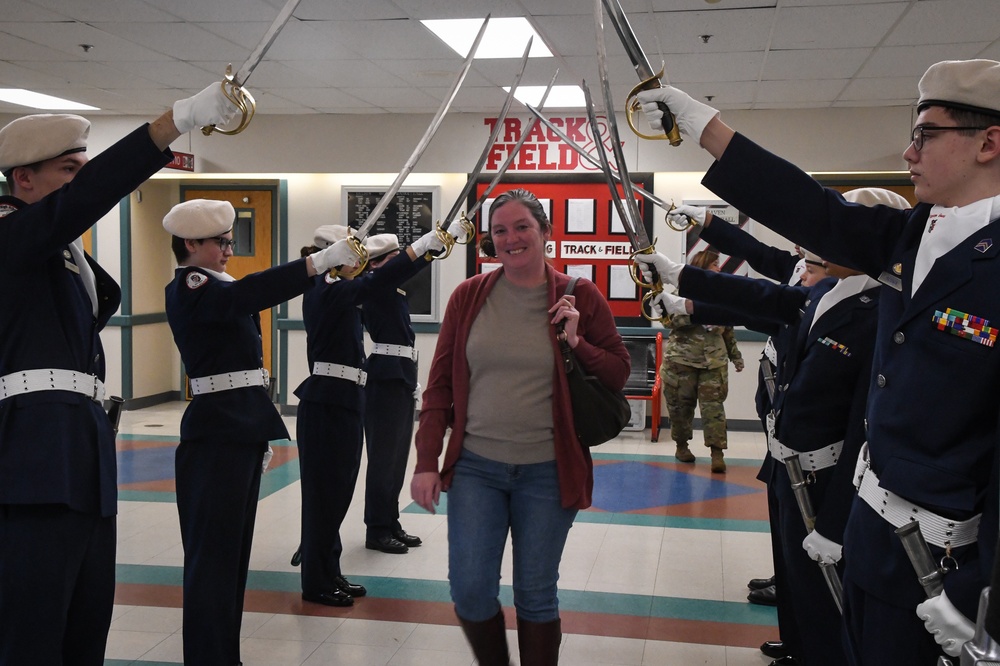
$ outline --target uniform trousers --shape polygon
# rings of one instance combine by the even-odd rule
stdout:
[[[116,533],[116,519],[72,510],[64,505],[0,505],[0,663],[5,666],[60,666],[64,665],[99,666],[103,664],[114,600]]]
[[[790,479],[784,464],[775,462],[771,478],[777,500],[784,559],[785,588],[778,588],[779,594],[790,597],[796,631],[801,643],[801,651],[793,656],[802,658],[810,666],[842,666],[845,662],[842,639],[842,617],[835,604],[819,564],[808,556],[801,545],[807,534],[805,525],[791,486]],[[822,511],[822,501],[833,473],[833,467],[815,472],[815,481],[807,488],[816,511]],[[841,539],[840,535],[829,535],[830,538]]]
[[[727,449],[727,429],[724,402],[728,394],[728,366],[724,365],[717,368],[698,368],[667,360],[660,366],[663,377],[663,391],[671,426],[671,437],[677,444],[686,444],[692,436],[695,407],[700,404],[705,445],[711,448]]]
[[[336,588],[333,578],[341,575],[340,560],[343,548],[340,533],[341,525],[350,506],[359,472],[363,442],[362,416],[358,411],[331,404],[302,400],[298,406],[296,431],[300,468],[302,500],[301,525],[301,581],[303,594],[329,593]]]
[[[777,597],[777,609],[779,640],[783,643],[789,654],[799,656],[803,654],[792,601],[792,590],[785,561],[781,530],[781,521],[778,508],[778,502],[773,483],[766,483],[766,492],[767,498],[774,574]],[[770,464],[780,464],[775,461]]]
[[[365,438],[368,462],[366,473],[365,504],[364,518],[367,529],[366,539],[372,540],[391,535],[402,527],[399,522],[399,498],[404,482],[413,433],[415,404],[412,387],[400,379],[374,380],[369,376],[366,387]]]
[[[234,665],[240,662],[240,630],[262,469],[262,460],[268,442],[181,440],[176,452],[176,491],[181,534],[184,551],[183,648],[185,665]]]

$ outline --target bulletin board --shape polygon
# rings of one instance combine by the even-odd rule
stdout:
[[[440,187],[403,187],[393,198],[368,234],[396,233],[401,250],[407,248],[413,241],[434,228],[439,217]],[[399,287],[406,292],[412,322],[439,322],[438,301],[438,262],[432,262],[431,266],[423,270]],[[342,221],[353,229],[358,229],[365,221],[388,189],[384,187],[344,186],[342,190]]]
[[[684,200],[683,204],[703,207],[715,217],[712,223],[723,222],[732,224],[752,235],[753,235],[753,222],[748,216],[726,202],[718,200]],[[685,231],[685,263],[689,263],[697,253],[710,247],[708,243],[700,238],[702,227],[698,225],[692,225]],[[743,258],[732,256],[719,252],[720,272],[738,275],[749,275],[749,266]]]
[[[631,278],[628,263],[632,249],[611,198],[611,193],[603,176],[588,174],[574,174],[547,178],[536,176],[507,176],[493,191],[473,221],[480,235],[487,232],[490,206],[495,197],[510,189],[523,188],[532,192],[545,207],[553,226],[552,237],[546,248],[546,256],[557,271],[586,278],[595,283],[608,302],[619,326],[649,326],[650,322],[640,315],[641,292]],[[471,244],[467,261],[468,276],[496,269],[500,262],[483,255]],[[647,234],[652,241],[653,206],[637,195],[637,202]],[[488,175],[479,178],[469,197],[469,208],[476,202],[493,177]],[[635,173],[631,175],[633,183],[651,192],[653,187],[653,175],[649,173]]]

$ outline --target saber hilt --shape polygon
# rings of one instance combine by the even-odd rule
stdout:
[[[991,587],[987,587],[982,590],[979,602],[975,632],[972,639],[963,644],[958,661],[958,666],[1000,666],[1000,644],[990,635],[988,627],[991,623],[991,616],[989,600]],[[945,657],[939,657],[938,666],[953,666],[954,662],[950,659]]]
[[[627,122],[631,130],[640,138],[654,140],[668,140],[672,146],[678,146],[683,142],[674,116],[667,105],[662,102],[657,102],[658,108],[662,111],[663,115],[661,122],[663,127],[664,135],[647,134],[638,129],[634,121],[634,115],[641,111],[641,102],[636,98],[639,92],[655,89],[661,87],[660,80],[665,72],[661,66],[660,71],[652,77],[642,81],[632,89],[626,99],[626,105],[625,109]]]

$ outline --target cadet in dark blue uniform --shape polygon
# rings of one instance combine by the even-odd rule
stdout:
[[[724,221],[714,223],[712,214],[700,207],[680,205],[670,215],[680,222],[688,216],[702,226],[699,236],[713,247],[726,254],[743,259],[759,274],[783,284],[796,285],[802,275],[805,286],[812,286],[818,279],[805,284],[805,279],[812,274],[805,271],[805,260],[794,254],[762,243],[738,226]],[[773,486],[767,482],[771,477],[772,458],[766,454],[757,478],[766,484],[772,553],[775,574],[768,579],[754,579],[750,581],[748,599],[753,603],[771,604],[777,607],[779,633],[779,641],[764,641],[760,648],[764,654],[774,659],[780,659],[802,653],[796,630],[790,596],[777,593],[779,589],[788,589],[780,538],[780,524]],[[758,416],[766,433],[767,429],[766,419],[772,410],[770,393],[775,391],[777,368],[785,353],[783,341],[788,337],[779,333],[785,327],[766,321],[764,333],[769,335],[761,358],[755,402]]]
[[[337,277],[326,274],[317,274],[303,300],[303,315],[307,336],[307,354],[311,373],[294,392],[299,399],[296,424],[302,490],[301,565],[302,598],[307,601],[332,606],[351,606],[355,597],[366,595],[365,587],[349,583],[340,569],[340,558],[343,548],[339,531],[353,496],[362,453],[366,374],[363,368],[365,360],[360,305],[380,291],[398,286],[426,264],[425,254],[443,249],[444,245],[435,232],[429,232],[413,243],[409,248],[376,271],[355,277],[350,271],[341,271]],[[347,226],[327,225],[315,230],[316,247],[328,245],[347,237]]]
[[[0,170],[6,178],[11,195],[0,198],[0,379],[0,665],[102,664],[114,599],[117,495],[114,434],[101,404],[104,397],[105,359],[99,334],[120,304],[120,286],[84,251],[79,237],[140,184],[171,160],[168,144],[195,126],[226,123],[235,109],[225,99],[217,82],[147,125],[140,127],[89,162],[85,153],[90,122],[80,116],[40,114],[17,119],[0,130]]]
[[[410,311],[405,292],[396,285],[386,284],[383,288],[373,291],[363,304],[362,311],[363,323],[374,344],[365,367],[367,374],[364,428],[368,463],[366,473],[365,500],[366,548],[389,553],[406,553],[409,548],[422,545],[421,538],[406,533],[399,521],[399,497],[404,481],[413,432],[417,378],[417,356],[415,348],[415,334],[410,323]],[[398,238],[393,234],[379,234],[365,238],[365,246],[369,253],[369,268],[376,271],[399,253]],[[430,262],[412,262],[414,275]]]
[[[179,264],[175,278],[166,288],[166,311],[175,342],[190,380],[193,397],[182,418],[179,445],[176,452],[176,492],[184,556],[184,601],[183,614],[184,662],[188,665],[232,665],[240,663],[240,628],[263,459],[269,440],[288,439],[288,433],[268,394],[268,377],[263,365],[259,312],[305,292],[312,284],[310,278],[336,265],[351,265],[358,259],[345,241],[301,259],[235,280],[226,273],[226,264],[232,255],[232,227],[236,212],[228,202],[195,199],[176,205],[163,220],[164,228],[173,235],[172,248]]]
[[[998,517],[998,432],[1000,356],[995,344],[1000,313],[1000,158],[1000,62],[975,60],[940,62],[929,68],[919,83],[918,114],[909,146],[904,152],[919,203],[912,211],[852,205],[795,167],[760,148],[719,121],[717,112],[672,87],[640,95],[644,108],[657,125],[655,101],[665,101],[678,117],[679,129],[702,144],[717,160],[703,181],[711,190],[763,224],[839,263],[857,268],[884,283],[867,416],[868,453],[859,460],[856,479],[860,487],[845,534],[844,579],[849,661],[858,664],[935,664],[935,641],[954,656],[971,636],[979,591],[986,586],[995,555]],[[945,593],[927,601],[894,529],[916,517],[935,558],[959,565],[944,576]],[[780,195],[770,184],[781,182]]]

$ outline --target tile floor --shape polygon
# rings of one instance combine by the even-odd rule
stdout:
[[[774,610],[746,603],[746,580],[772,573],[763,485],[753,478],[766,448],[762,433],[731,432],[728,475],[710,475],[706,448],[692,446],[699,458],[693,466],[675,462],[668,430],[661,431],[659,443],[651,443],[649,430],[627,433],[595,450],[595,506],[580,515],[570,534],[561,569],[560,598],[564,632],[560,663],[572,666],[695,665],[756,666],[770,662],[755,647],[777,635]],[[474,660],[456,623],[448,596],[446,516],[428,514],[411,504],[406,488],[402,499],[404,529],[423,538],[425,544],[404,555],[390,555],[364,549],[363,472],[342,532],[345,546],[341,568],[350,579],[368,586],[369,594],[350,609],[335,609],[301,602],[298,572],[288,561],[299,540],[298,464],[293,443],[282,442],[262,483],[243,625],[242,659],[247,666],[317,665],[374,666],[470,666]],[[173,494],[172,463],[183,402],[124,413],[119,444],[120,485],[118,571],[115,612],[107,652],[107,664],[178,665],[182,660],[180,581],[183,558]],[[516,654],[509,586],[504,588],[510,642]],[[504,584],[510,580],[509,553],[503,567]],[[286,419],[293,436],[295,419]]]

